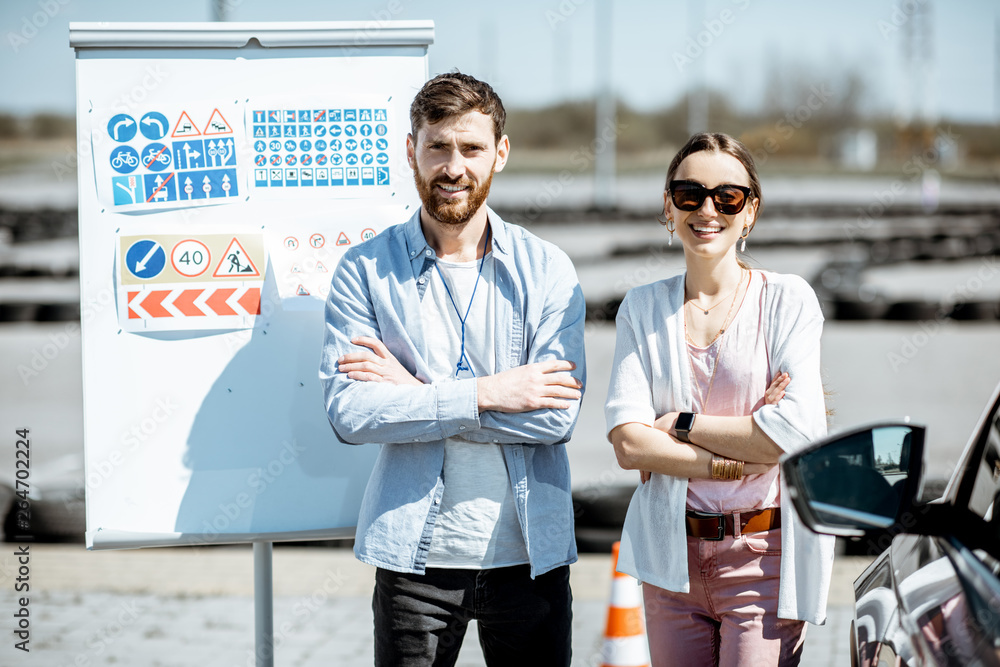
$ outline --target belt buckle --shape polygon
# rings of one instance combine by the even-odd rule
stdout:
[[[709,541],[722,541],[725,536],[725,514],[721,513],[712,513],[695,510],[689,510],[688,514],[694,518],[700,520],[707,520],[711,519],[717,521],[717,536],[713,537],[703,537],[702,540]]]

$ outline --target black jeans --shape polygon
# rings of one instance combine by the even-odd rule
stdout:
[[[455,665],[469,620],[477,620],[480,640],[487,665],[527,667],[533,665],[548,667],[569,666],[571,657],[572,596],[569,584],[569,566],[562,566],[531,580],[529,564],[485,570],[467,570],[428,568],[424,575],[399,573],[383,569],[377,569],[373,600],[376,667],[450,666]]]

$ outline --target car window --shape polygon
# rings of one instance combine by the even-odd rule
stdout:
[[[992,507],[1000,490],[1000,413],[994,411],[991,417],[990,424],[986,434],[986,441],[983,455],[979,463],[969,500],[969,509],[984,519],[991,518]]]

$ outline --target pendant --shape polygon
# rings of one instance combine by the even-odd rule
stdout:
[[[468,364],[463,361],[459,361],[456,366],[456,370],[455,377],[458,379],[467,379],[476,377],[474,372],[471,369]]]
[[[706,316],[707,315],[709,314],[709,310],[703,310],[703,312]]]

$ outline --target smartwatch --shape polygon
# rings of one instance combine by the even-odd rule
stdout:
[[[694,425],[696,414],[689,412],[681,412],[677,418],[675,424],[674,429],[677,439],[690,444],[689,434]]]

